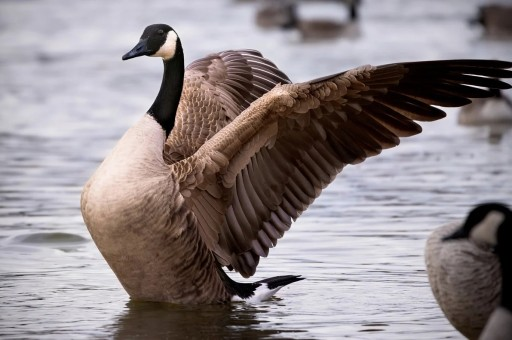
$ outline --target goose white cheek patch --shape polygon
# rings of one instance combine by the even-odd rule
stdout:
[[[178,39],[177,34],[173,31],[169,31],[165,42],[160,48],[153,56],[157,57],[161,57],[166,60],[170,59],[175,56],[177,40]]]
[[[470,236],[473,240],[481,242],[494,246],[497,244],[497,231],[499,227],[504,220],[506,216],[502,213],[497,211],[491,211],[482,221],[471,230]]]

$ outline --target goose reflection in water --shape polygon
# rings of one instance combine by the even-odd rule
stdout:
[[[114,339],[138,338],[157,339],[166,338],[181,339],[205,337],[219,339],[231,338],[250,339],[268,338],[278,335],[293,338],[299,333],[308,332],[300,329],[294,330],[277,328],[275,324],[270,327],[264,327],[266,322],[262,316],[269,312],[268,308],[274,308],[276,301],[280,300],[275,297],[271,304],[267,305],[230,304],[224,305],[178,305],[162,303],[140,302],[131,301],[127,303],[124,312],[112,326],[116,328]]]

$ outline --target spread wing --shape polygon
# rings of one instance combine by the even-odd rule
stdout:
[[[172,163],[191,155],[208,139],[225,126],[250,105],[250,103],[264,94],[280,83],[290,83],[290,79],[271,62],[263,57],[258,51],[250,50],[231,50],[209,55],[204,58],[196,60],[186,68],[183,89],[178,109],[174,127],[167,140],[164,155],[167,163]]]
[[[228,125],[223,128],[186,161],[177,163],[178,172],[182,174],[180,189],[188,206],[194,211],[203,238],[208,246],[216,255],[220,263],[238,271],[245,277],[254,275],[260,256],[267,256],[269,250],[290,227],[291,223],[300,215],[347,164],[354,164],[399,144],[399,138],[421,133],[421,127],[413,121],[432,121],[445,117],[445,112],[431,105],[450,107],[468,104],[469,98],[488,97],[491,93],[478,87],[506,89],[511,86],[495,78],[512,77],[511,62],[466,60],[452,60],[393,64],[375,67],[364,66],[339,74],[303,83],[278,86],[256,101]]]

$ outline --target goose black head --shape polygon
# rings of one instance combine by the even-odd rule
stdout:
[[[179,39],[175,31],[169,26],[165,24],[156,24],[146,27],[141,36],[140,40],[135,47],[123,56],[122,59],[125,60],[141,56],[145,56],[160,57],[166,60],[172,59],[176,53],[179,42]]]
[[[504,205],[499,203],[486,203],[477,206],[470,212],[463,226],[451,235],[444,238],[444,240],[449,240],[465,238],[473,240],[477,242],[486,244],[494,248],[499,253],[501,247],[507,247],[503,241],[512,242],[512,224],[512,211]]]

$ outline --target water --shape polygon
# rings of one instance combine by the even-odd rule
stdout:
[[[254,280],[280,274],[301,274],[307,278],[280,291],[275,299],[257,305],[205,306],[186,307],[131,302],[90,239],[80,215],[79,198],[82,185],[126,129],[148,108],[158,90],[162,64],[146,57],[123,63],[120,57],[133,46],[147,23],[169,22],[183,39],[187,63],[208,53],[231,48],[257,48],[298,82],[368,63],[377,64],[406,60],[474,57],[512,59],[512,44],[479,40],[479,30],[466,24],[478,0],[411,1],[407,0],[365,1],[362,10],[362,36],[358,39],[303,44],[292,35],[258,29],[253,25],[254,3],[235,4],[229,0],[215,1],[190,0],[179,5],[169,1],[134,2],[118,1],[0,0],[0,216],[0,335],[9,339],[128,338],[301,338],[416,339],[462,338],[444,318],[429,289],[423,259],[423,248],[427,236],[434,227],[463,216],[474,203],[490,199],[512,203],[512,133],[506,133],[499,144],[488,143],[486,129],[457,127],[455,109],[442,121],[424,125],[425,133],[402,141],[401,145],[357,166],[348,167],[299,220],[259,266]],[[324,5],[311,5],[311,13],[319,13]]]

